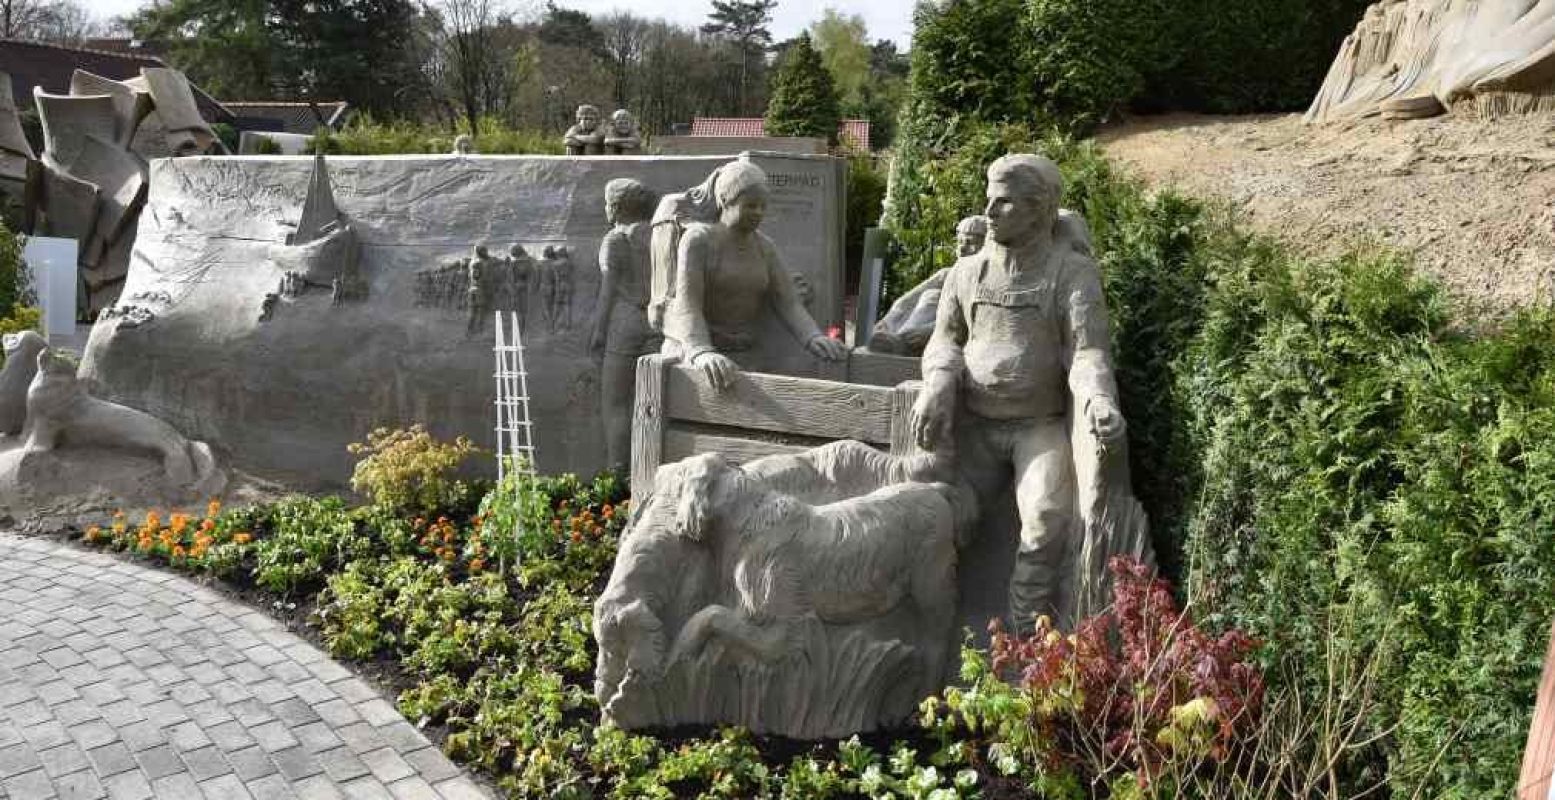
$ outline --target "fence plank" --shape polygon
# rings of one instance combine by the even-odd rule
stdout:
[[[655,471],[662,462],[664,397],[666,366],[667,357],[660,355],[646,355],[637,360],[634,418],[632,423],[631,484],[634,512],[641,500],[651,495]]]
[[[848,362],[848,382],[858,384],[887,387],[893,387],[906,381],[915,381],[921,377],[921,360],[916,357],[902,356],[871,352],[867,350],[856,349],[851,352]]]
[[[678,428],[671,423],[665,431],[663,439],[663,460],[668,463],[701,453],[718,452],[740,464],[770,455],[799,453],[808,450],[809,446],[764,441],[755,439],[706,433]]]
[[[890,428],[893,389],[757,373],[740,373],[732,389],[717,393],[698,376],[678,364],[664,369],[663,401],[665,418],[829,439],[855,439],[874,444],[887,444],[891,441]]]
[[[1518,796],[1519,800],[1548,800],[1555,795],[1551,790],[1552,772],[1555,768],[1555,627],[1553,625],[1550,646],[1547,654],[1524,759]]]
[[[890,422],[890,452],[894,455],[913,455],[919,451],[911,429],[912,411],[921,388],[921,382],[912,381],[903,383],[892,389],[892,406]]]

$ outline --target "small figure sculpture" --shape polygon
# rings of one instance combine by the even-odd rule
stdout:
[[[876,352],[913,356],[920,356],[932,332],[944,282],[949,269],[940,270],[897,300],[886,315],[876,325],[869,341],[869,349]],[[987,219],[980,214],[962,219],[956,229],[957,258],[974,255],[983,248],[987,231]]]
[[[720,217],[716,222],[688,225],[678,244],[672,296],[667,301],[663,325],[666,354],[677,355],[701,373],[718,391],[728,390],[740,368],[726,353],[749,350],[754,343],[753,324],[764,309],[770,307],[813,356],[834,361],[846,358],[846,346],[822,333],[798,296],[790,273],[783,266],[774,243],[759,230],[768,199],[766,172],[751,162],[737,161],[720,168],[713,189]],[[655,263],[655,283],[661,266]]]
[[[575,114],[576,124],[567,130],[564,135],[564,144],[567,155],[573,156],[588,155],[602,155],[604,151],[605,132],[601,128],[601,121],[599,109],[592,105],[585,104],[578,107]]]
[[[959,259],[945,279],[934,331],[922,358],[924,387],[913,410],[912,428],[917,444],[930,451],[954,450],[959,473],[976,489],[985,508],[1013,475],[1021,525],[1020,541],[1009,589],[1009,608],[1015,630],[1029,632],[1038,613],[1063,620],[1073,605],[1073,581],[1062,571],[1074,536],[1121,541],[1124,534],[1140,539],[1143,517],[1127,486],[1125,429],[1111,360],[1107,316],[1097,265],[1086,253],[1059,242],[1062,177],[1053,161],[1035,155],[1009,155],[995,161],[988,170],[987,209],[989,241],[981,251]],[[1131,530],[1119,535],[1097,528],[1104,525],[1128,525]]]
[[[754,731],[803,738],[845,736],[903,722],[924,697],[942,688],[954,640],[957,526],[966,516],[957,489],[924,481],[935,468],[932,458],[889,456],[857,442],[844,441],[796,454],[767,457],[738,468],[715,452],[659,468],[655,491],[623,537],[610,582],[595,606],[594,629],[600,649],[595,688],[606,718],[628,728],[717,723],[743,724]]]
[[[277,292],[266,293],[262,301],[260,314],[258,318],[260,322],[267,322],[273,319],[275,309],[279,301],[280,296]]]
[[[661,338],[648,323],[646,310],[650,267],[648,220],[654,206],[653,194],[637,180],[615,179],[605,185],[605,216],[612,227],[602,240],[598,259],[602,277],[591,341],[591,352],[601,360],[601,406],[606,429],[608,464],[623,469],[630,461],[631,420],[634,406],[635,372],[637,357],[659,351]]]
[[[539,278],[539,298],[542,305],[542,313],[548,327],[552,330],[567,328],[571,322],[572,268],[570,252],[565,246],[548,246],[542,250],[542,258],[537,270]]]
[[[466,305],[468,313],[466,329],[467,335],[474,336],[482,330],[487,316],[491,313],[490,304],[492,289],[491,283],[495,266],[495,259],[491,258],[486,245],[476,245],[473,250],[473,255],[466,263],[467,274]]]
[[[603,141],[605,152],[612,155],[633,155],[640,151],[642,143],[636,120],[627,109],[618,109],[611,116],[610,121],[611,129]]]
[[[360,270],[360,247],[354,228],[336,205],[325,158],[321,154],[315,156],[313,170],[296,231],[282,244],[271,245],[268,252],[270,259],[283,275],[277,292],[283,297],[294,298],[304,295],[311,287],[330,288],[333,306],[349,300],[364,300],[368,293],[368,285]]]
[[[475,154],[474,139],[468,134],[459,134],[455,139],[453,145],[452,155],[466,156]]]

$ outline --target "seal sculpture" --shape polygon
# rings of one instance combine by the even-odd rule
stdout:
[[[77,379],[74,364],[45,347],[36,354],[36,372],[26,393],[25,453],[51,452],[64,443],[72,447],[102,447],[154,452],[160,456],[167,479],[173,486],[192,487],[205,482],[215,471],[214,459],[207,444],[189,441],[169,424],[147,413],[91,396]]]

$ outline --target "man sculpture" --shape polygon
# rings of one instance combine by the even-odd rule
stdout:
[[[945,280],[950,269],[941,270],[899,298],[884,317],[876,324],[869,341],[869,349],[876,352],[912,356],[920,356],[932,332]],[[972,215],[961,220],[956,229],[957,258],[962,258],[974,255],[983,249],[987,232],[987,220],[980,215]]]
[[[578,107],[575,113],[576,124],[567,130],[564,135],[564,146],[568,156],[594,155],[603,155],[605,132],[601,126],[601,114],[596,106],[585,104]]]
[[[1068,244],[1059,214],[1063,178],[1053,161],[1034,155],[1008,155],[989,166],[986,211],[989,241],[979,252],[960,258],[946,276],[935,326],[922,358],[923,389],[913,411],[912,432],[921,448],[948,451],[986,509],[1012,475],[1020,518],[1020,541],[1009,588],[1010,615],[1017,630],[1028,631],[1039,613],[1063,618],[1064,566],[1072,538],[1084,529],[1076,471],[1091,472],[1107,451],[1122,452],[1125,427],[1110,357],[1108,323],[1097,265],[1084,248]],[[1071,440],[1071,420],[1074,440],[1097,452],[1077,452]]]

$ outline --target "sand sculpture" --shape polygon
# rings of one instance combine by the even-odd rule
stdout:
[[[611,115],[609,132],[605,136],[603,142],[605,153],[611,155],[635,155],[642,149],[642,140],[635,117],[625,109],[618,109]]]
[[[666,220],[666,231],[684,230],[671,249],[657,231],[654,240],[654,296],[650,307],[661,309],[657,316],[665,338],[665,353],[677,356],[696,369],[716,388],[727,389],[741,368],[733,356],[751,351],[756,343],[753,323],[770,309],[813,357],[834,361],[846,357],[846,346],[824,334],[810,315],[772,240],[759,230],[769,198],[766,172],[750,161],[735,161],[721,167],[703,187],[662,204],[654,221]],[[692,221],[707,216],[709,196],[717,210],[716,221]],[[665,263],[671,251],[674,261]]]
[[[76,363],[53,352],[36,333],[28,332],[5,337],[6,363],[0,374],[0,499],[0,510],[25,515],[53,507],[85,511],[94,503],[100,508],[201,500],[222,492],[227,480],[208,444],[188,440],[173,427],[150,413],[95,397],[76,375]]]
[[[1148,555],[1144,515],[1129,486],[1124,422],[1111,359],[1108,320],[1097,266],[1086,249],[1069,245],[1059,211],[1064,179],[1048,158],[1014,154],[995,161],[988,170],[988,243],[979,251],[958,260],[946,277],[934,330],[922,359],[924,387],[914,406],[913,436],[926,451],[953,451],[958,475],[978,492],[982,506],[989,508],[1012,479],[1022,528],[1009,589],[1010,617],[1017,630],[1028,630],[1039,613],[1064,621],[1075,619],[1104,589],[1106,557],[1114,552]],[[1071,550],[1084,550],[1078,569],[1065,573]]]
[[[601,409],[606,428],[608,463],[619,470],[629,466],[636,358],[659,351],[663,339],[648,322],[647,308],[651,263],[649,255],[649,219],[657,200],[641,182],[630,179],[611,180],[605,187],[605,217],[612,227],[601,242],[598,258],[601,281],[589,351],[601,362]]]
[[[1555,110],[1555,0],[1384,0],[1371,6],[1352,34],[1346,38],[1305,119],[1318,123],[1380,115],[1396,119],[1428,117],[1462,104],[1485,116]]]
[[[602,127],[599,109],[595,106],[585,104],[578,107],[575,113],[575,124],[564,133],[563,141],[566,154],[571,156],[594,155],[604,155],[606,132]]]
[[[594,625],[600,648],[595,687],[606,717],[628,729],[722,722],[795,738],[837,737],[903,723],[924,697],[942,687],[955,639],[957,525],[965,517],[956,488],[931,480],[936,465],[932,458],[889,456],[860,443],[843,441],[793,455],[770,456],[739,467],[715,453],[660,467],[656,492],[627,529],[609,584],[595,606]]]
[[[80,266],[89,293],[88,305],[91,310],[105,309],[116,301],[128,268],[130,250],[148,186],[148,165],[143,154],[185,156],[225,149],[199,113],[190,85],[182,74],[166,68],[143,68],[139,78],[117,82],[78,69],[73,75],[70,95],[55,95],[33,88],[44,136],[34,229],[38,234],[74,238],[80,242]],[[0,121],[0,152],[22,155],[4,135],[5,124]]]

